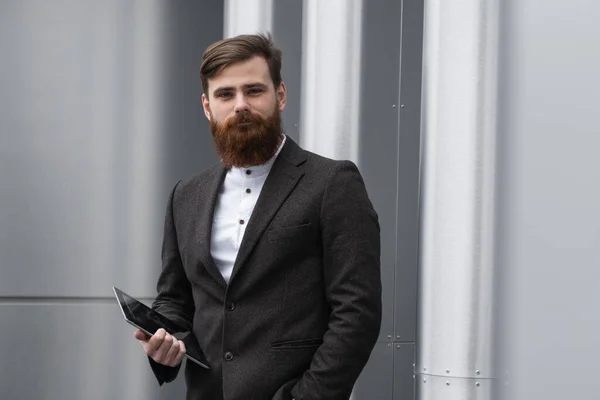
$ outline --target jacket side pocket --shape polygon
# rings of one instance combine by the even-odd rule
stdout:
[[[299,349],[312,348],[319,347],[323,342],[323,338],[312,338],[310,339],[306,339],[286,341],[280,341],[272,342],[271,346],[273,350],[284,350]]]

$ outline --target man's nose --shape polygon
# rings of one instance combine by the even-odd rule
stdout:
[[[249,105],[244,95],[241,94],[236,97],[235,110],[236,114],[237,113],[245,111],[249,111]]]

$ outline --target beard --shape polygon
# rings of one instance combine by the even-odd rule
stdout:
[[[261,165],[274,156],[280,142],[282,132],[280,111],[276,106],[271,116],[265,118],[247,111],[238,113],[221,123],[217,123],[211,115],[210,127],[217,153],[221,158],[226,167],[247,167]]]

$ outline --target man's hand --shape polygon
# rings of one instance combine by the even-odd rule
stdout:
[[[156,362],[171,367],[175,367],[180,364],[186,352],[184,343],[166,332],[164,329],[160,328],[155,334],[150,337],[139,329],[134,333],[135,338],[139,340],[146,354]]]

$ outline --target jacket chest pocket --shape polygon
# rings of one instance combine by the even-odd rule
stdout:
[[[268,231],[268,241],[272,243],[285,243],[290,242],[294,240],[300,240],[308,238],[314,234],[312,227],[312,223],[305,224],[280,228],[273,229]]]

